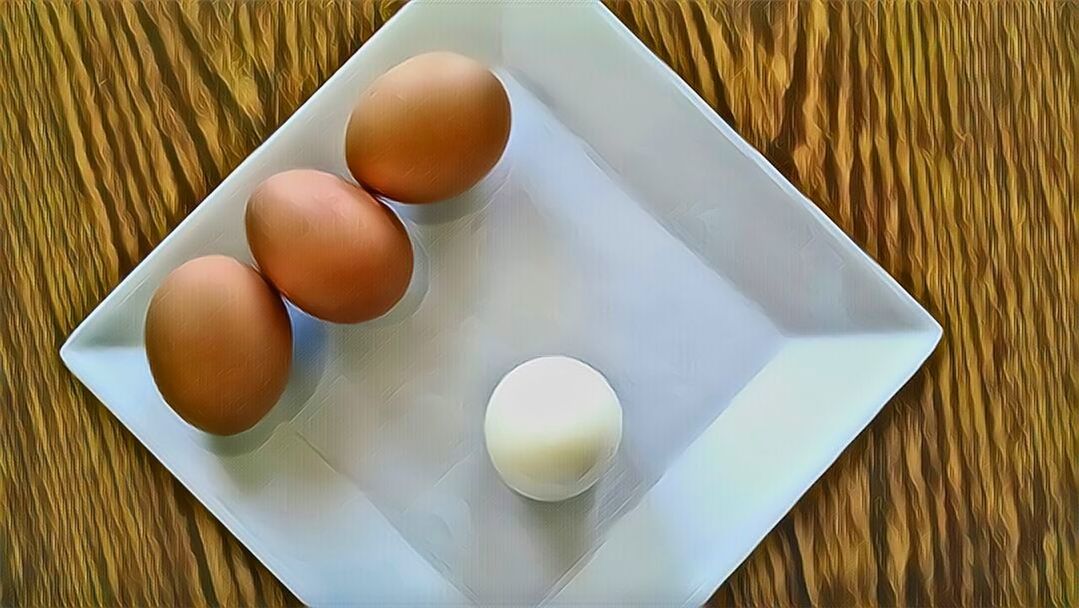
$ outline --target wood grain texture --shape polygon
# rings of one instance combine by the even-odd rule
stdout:
[[[1079,596],[1079,2],[809,2],[652,0],[611,3],[616,15],[942,322],[945,339],[925,366],[714,596],[715,605],[789,606],[936,605],[1078,606]],[[62,366],[56,353],[64,338],[145,255],[401,5],[395,1],[77,2],[6,0],[0,4],[0,605],[276,605],[297,603]]]

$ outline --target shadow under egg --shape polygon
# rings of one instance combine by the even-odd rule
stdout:
[[[292,329],[292,363],[286,388],[276,404],[261,420],[248,430],[231,436],[220,436],[194,430],[205,448],[219,455],[235,455],[254,451],[266,443],[279,428],[293,420],[307,405],[325,371],[327,360],[327,328],[325,323],[305,313],[286,301],[286,305]]]
[[[507,153],[491,171],[478,183],[460,195],[437,202],[421,204],[406,204],[380,196],[376,197],[391,207],[401,218],[418,225],[435,225],[451,222],[479,212],[485,209],[509,180],[512,164]]]
[[[578,495],[561,501],[545,502],[532,499],[517,494],[516,498],[524,503],[523,518],[539,529],[554,532],[537,540],[545,544],[548,551],[564,560],[571,560],[583,554],[593,541],[594,531],[594,521],[590,516],[596,509],[596,494],[594,485]]]
[[[430,279],[429,275],[430,263],[426,250],[414,235],[410,233],[410,237],[413,250],[413,272],[409,285],[399,301],[388,311],[379,317],[361,323],[344,325],[353,328],[360,328],[372,330],[398,324],[414,315],[420,307],[427,295],[430,284]]]

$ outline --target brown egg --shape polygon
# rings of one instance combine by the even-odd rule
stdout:
[[[283,302],[276,292],[253,268],[230,257],[215,255],[191,260],[173,271],[155,292],[146,313],[145,345],[152,375],[164,400],[185,420],[199,429],[219,435],[231,435],[252,427],[275,405],[285,388],[291,364],[292,336],[290,322]]]
[[[346,157],[351,174],[366,188],[404,203],[428,203],[460,195],[485,177],[503,154],[510,133],[511,111],[508,96],[502,84],[488,68],[472,59],[451,52],[431,52],[408,59],[379,77],[362,95],[350,118],[346,135]]]
[[[386,207],[360,188],[334,175],[313,170],[293,170],[274,175],[261,184],[250,197],[246,212],[246,226],[249,245],[262,272],[291,301],[307,313],[324,320],[340,323],[354,323],[373,319],[388,311],[402,298],[410,282],[413,269],[413,254],[410,240],[400,220]]]

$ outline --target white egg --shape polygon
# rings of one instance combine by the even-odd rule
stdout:
[[[622,427],[622,410],[616,394],[603,376],[585,363],[566,356],[549,356],[533,359],[514,368],[496,385],[488,404],[485,421],[486,444],[493,465],[508,486],[526,497],[542,501],[560,501],[579,495],[591,487],[610,467],[621,441]]]

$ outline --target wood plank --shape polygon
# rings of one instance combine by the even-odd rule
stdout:
[[[944,340],[928,363],[714,596],[715,605],[1079,605],[1079,49],[1079,3],[1072,1],[998,3],[636,0],[609,4],[614,12],[742,134],[922,302],[945,327]],[[0,420],[0,605],[280,605],[297,603],[62,367],[56,353],[64,338],[185,215],[401,6],[400,1],[177,2],[6,0],[0,8]]]

